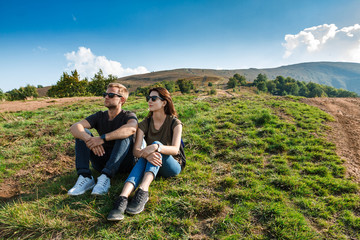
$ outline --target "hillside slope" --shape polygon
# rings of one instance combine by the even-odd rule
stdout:
[[[297,80],[308,82],[313,82],[327,85],[355,92],[360,94],[360,63],[330,62],[310,62],[278,67],[278,68],[259,69],[253,68],[247,69],[225,70],[203,69],[193,69],[187,68],[153,72],[145,74],[128,76],[127,77],[119,78],[118,81],[131,86],[131,90],[135,90],[138,86],[145,86],[157,82],[165,80],[175,81],[182,78],[191,79],[204,82],[211,81],[217,84],[226,84],[229,78],[237,73],[245,76],[248,81],[253,81],[259,73],[267,75],[268,79],[273,79],[277,76],[291,77]]]
[[[89,239],[115,239],[121,237],[128,239],[321,239],[360,239],[360,207],[359,184],[352,173],[346,174],[347,167],[337,154],[338,146],[330,142],[347,140],[342,138],[334,139],[328,134],[329,124],[338,119],[319,109],[304,103],[302,98],[271,96],[267,94],[258,94],[243,89],[239,92],[218,90],[220,96],[174,95],[175,107],[184,125],[183,137],[187,156],[187,167],[175,178],[156,178],[151,187],[151,196],[143,213],[133,216],[127,215],[123,221],[114,224],[105,220],[112,206],[113,200],[119,193],[127,176],[122,173],[113,178],[109,194],[99,197],[93,197],[89,193],[76,197],[69,197],[66,193],[76,180],[74,161],[74,140],[68,129],[71,124],[103,108],[101,99],[85,100],[66,105],[56,105],[31,111],[7,112],[0,113],[0,171],[0,193],[4,193],[3,185],[9,188],[11,182],[15,190],[0,199],[0,223],[0,238]],[[143,97],[130,97],[125,108],[135,112],[140,120],[148,114],[147,105]],[[358,112],[350,110],[359,104],[357,99],[343,99],[345,103],[338,104],[343,114],[357,116]],[[355,137],[350,140],[356,142],[358,131],[351,132],[349,126],[360,123],[348,121],[347,132]]]

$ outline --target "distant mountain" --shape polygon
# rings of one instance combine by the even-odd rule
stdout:
[[[227,70],[201,69],[192,69],[188,68],[171,70],[154,72],[139,75],[135,75],[119,78],[118,81],[130,87],[131,92],[140,86],[146,86],[156,82],[166,80],[175,81],[182,78],[191,79],[199,85],[204,85],[208,82],[212,82],[216,84],[226,84],[229,78],[237,73],[245,76],[248,81],[253,81],[259,73],[267,75],[268,79],[274,79],[280,75],[288,78],[288,76],[300,81],[311,82],[328,85],[337,88],[342,88],[360,94],[360,63],[332,62],[310,62],[272,68],[262,69],[251,68],[249,69]]]

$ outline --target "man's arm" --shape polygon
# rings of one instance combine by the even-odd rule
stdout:
[[[92,137],[87,133],[85,132],[85,128],[90,129],[91,127],[90,123],[85,119],[74,124],[70,127],[70,131],[74,137],[82,140],[86,142],[86,141],[90,139]]]
[[[87,147],[93,151],[95,155],[100,156],[104,155],[105,151],[102,145],[104,140],[100,139],[96,139],[100,137],[93,137],[86,132],[85,133],[85,128],[90,129],[91,127],[90,123],[85,119],[74,124],[70,127],[70,131],[74,137],[82,140],[86,143]]]
[[[119,139],[123,139],[127,138],[135,133],[137,128],[138,123],[137,122],[135,119],[129,119],[126,124],[115,130],[106,134],[106,141],[116,140]]]

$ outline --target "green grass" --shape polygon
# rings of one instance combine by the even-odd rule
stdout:
[[[144,212],[135,216],[127,216],[123,221],[116,223],[107,222],[106,217],[112,206],[113,200],[120,191],[127,176],[119,175],[113,180],[109,195],[93,198],[89,193],[78,197],[70,197],[65,193],[76,181],[74,166],[74,141],[68,130],[71,124],[103,108],[101,101],[83,102],[63,107],[50,107],[31,112],[5,113],[0,114],[0,150],[0,182],[15,178],[19,171],[26,169],[31,173],[19,179],[23,195],[0,205],[0,238],[22,238],[151,239],[186,239],[190,238],[229,239],[360,239],[360,208],[359,185],[346,178],[342,160],[335,153],[335,146],[326,140],[327,122],[332,121],[332,117],[318,109],[301,103],[298,98],[284,98],[247,93],[235,98],[219,98],[215,97],[199,100],[195,95],[174,96],[175,106],[184,125],[184,136],[187,165],[184,171],[176,178],[156,179],[151,186],[151,196]],[[125,108],[136,112],[140,120],[147,115],[147,105],[143,98],[130,98]],[[40,166],[43,161],[61,170],[53,177],[46,179],[41,168],[31,171],[34,166]],[[69,161],[58,161],[64,158]]]

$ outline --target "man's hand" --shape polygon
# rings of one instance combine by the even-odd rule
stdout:
[[[152,152],[154,153],[149,154],[146,158],[149,162],[155,166],[162,166],[162,156],[161,154],[157,152]]]
[[[105,153],[105,151],[102,145],[104,142],[104,140],[99,137],[90,137],[89,139],[85,141],[87,147],[93,151],[95,155],[99,156],[103,156]]]
[[[96,156],[103,156],[105,153],[105,151],[102,145],[98,146],[97,146],[91,149]]]

